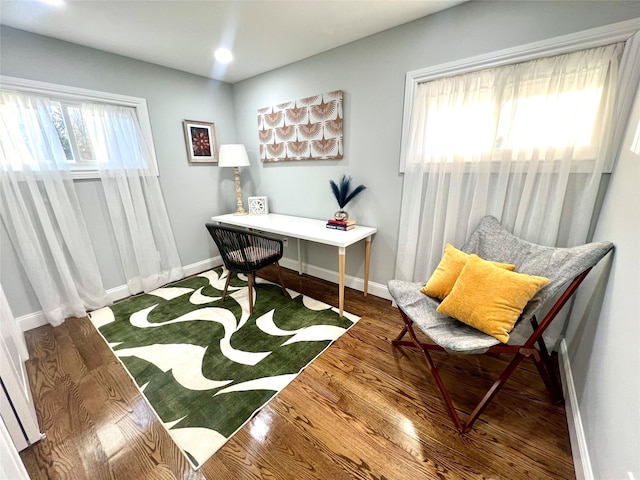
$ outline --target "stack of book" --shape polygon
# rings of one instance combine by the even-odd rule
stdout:
[[[355,221],[350,219],[346,220],[329,219],[327,222],[326,227],[330,229],[345,231],[353,229],[355,226]]]

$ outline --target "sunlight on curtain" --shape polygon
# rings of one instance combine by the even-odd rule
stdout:
[[[134,109],[126,107],[91,103],[82,105],[82,113],[88,128],[95,154],[112,224],[115,234],[122,264],[130,293],[148,292],[169,282],[181,279],[184,275],[158,178],[151,168],[151,158]]]
[[[396,278],[419,281],[427,279],[441,258],[445,242],[460,248],[484,214],[494,215],[509,231],[534,243],[558,246],[576,245],[586,240],[602,172],[609,154],[607,138],[611,135],[611,120],[623,43],[422,83],[418,86],[410,129],[411,135],[404,179]]]
[[[49,100],[40,97],[0,91],[0,213],[12,243],[37,297],[48,322],[55,326],[71,316],[81,317],[86,315],[86,309],[92,310],[110,303],[104,290],[93,248],[73,185],[65,155],[50,115],[51,107]]]
[[[640,122],[638,122],[638,123],[631,147],[631,151],[635,153],[640,155]]]

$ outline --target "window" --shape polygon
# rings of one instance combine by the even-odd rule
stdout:
[[[406,77],[400,160],[400,172],[405,172],[405,164],[412,161],[408,156],[413,134],[411,124],[415,109],[429,107],[431,119],[426,127],[433,129],[434,135],[429,135],[429,144],[425,143],[421,153],[442,157],[438,161],[448,162],[447,154],[462,155],[475,155],[493,150],[494,156],[504,158],[511,152],[514,160],[520,159],[516,152],[533,148],[561,149],[569,144],[576,149],[574,159],[592,160],[596,154],[594,132],[599,130],[598,124],[601,114],[601,100],[603,89],[590,87],[578,89],[565,88],[552,100],[536,94],[536,80],[526,80],[531,86],[527,93],[519,92],[517,102],[492,98],[491,91],[496,82],[487,82],[485,92],[472,98],[462,98],[453,104],[444,101],[440,91],[440,102],[420,100],[419,90],[423,84],[505,66],[626,41],[639,30],[640,22],[635,19],[603,27],[487,54],[409,72]],[[611,171],[611,158],[605,169]]]
[[[79,106],[58,101],[52,101],[50,115],[56,129],[68,163],[75,169],[95,169],[95,159],[86,124]]]
[[[602,88],[589,88],[559,93],[553,99],[543,95],[535,95],[522,98],[518,102],[510,101],[506,102],[502,105],[496,137],[496,148],[513,150],[537,148],[561,148],[573,145],[584,148],[592,146],[593,134],[602,97]]]
[[[447,161],[447,154],[453,152],[463,155],[488,151],[492,148],[494,106],[492,102],[483,100],[467,101],[461,104],[438,106],[441,99],[434,99],[435,105],[430,102],[426,107],[430,112],[425,131],[429,132],[430,141],[423,144],[423,155],[428,155],[434,158],[439,158],[443,161]]]
[[[73,178],[99,178],[96,151],[90,140],[88,123],[90,119],[85,119],[82,112],[82,105],[90,104],[94,106],[109,104],[132,110],[140,125],[142,133],[150,152],[151,164],[147,166],[157,175],[157,163],[154,149],[148,112],[145,99],[125,96],[96,91],[9,77],[0,77],[1,89],[41,95],[49,99],[50,103],[49,115],[56,130]]]
[[[416,108],[425,108],[429,112],[424,130],[426,139],[422,153],[430,156],[436,161],[451,161],[453,155],[488,154],[493,151],[500,158],[510,151],[514,160],[524,159],[519,152],[537,149],[560,152],[565,148],[576,148],[576,159],[589,160],[595,155],[594,131],[598,123],[603,89],[599,87],[578,89],[548,94],[535,94],[503,100],[491,98],[494,91],[493,87],[479,92],[472,99],[464,98],[460,102],[448,95],[439,96],[439,88],[423,102],[416,104]],[[421,85],[416,91],[420,95]]]
[[[619,149],[640,75],[640,18],[630,21],[431,68],[407,74],[401,158],[404,175],[399,226],[396,278],[415,281],[428,277],[438,264],[446,243],[463,245],[483,215],[493,215],[510,232],[530,242],[546,245],[573,246],[587,242],[597,198],[605,187],[602,175],[610,171]]]

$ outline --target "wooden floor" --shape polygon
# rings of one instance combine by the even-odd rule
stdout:
[[[534,365],[526,360],[482,415],[471,432],[463,436],[456,432],[418,351],[392,348],[390,341],[401,328],[400,317],[389,301],[347,289],[345,309],[363,318],[326,351],[195,472],[154,415],[135,385],[87,319],[71,319],[58,328],[44,326],[26,333],[30,354],[28,370],[41,428],[47,437],[20,454],[32,479],[76,478],[81,479],[294,479],[453,479],[457,478],[552,479],[575,478],[564,409],[550,403]],[[434,360],[460,409],[466,415],[505,364],[505,356],[449,356],[434,353]],[[284,269],[286,286],[336,306],[338,286]],[[266,269],[263,276],[274,280],[274,271]]]

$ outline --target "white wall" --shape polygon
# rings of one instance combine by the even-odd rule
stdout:
[[[187,160],[182,120],[187,119],[215,122],[218,143],[232,143],[236,142],[235,119],[230,85],[194,75],[2,26],[0,30],[0,74],[146,98],[158,162],[161,184],[182,263],[187,266],[218,254],[203,224],[213,215],[232,211],[234,204],[233,169],[221,169],[211,164],[190,165]],[[126,283],[118,261],[114,260],[118,256],[103,194],[97,181],[83,180],[75,183],[106,288],[113,288]],[[42,310],[18,261],[3,224],[0,221],[0,279],[16,317]]]
[[[329,189],[329,181],[345,173],[353,176],[355,182],[365,184],[368,188],[347,207],[360,224],[375,226],[379,229],[372,243],[371,280],[384,285],[394,276],[402,182],[402,177],[398,172],[405,74],[409,71],[491,52],[616,22],[640,16],[640,2],[488,2],[470,2],[233,85],[238,141],[246,145],[252,159],[251,178],[244,192],[269,196],[270,211],[326,219],[338,208]],[[258,161],[257,108],[338,89],[344,90],[344,159],[340,161],[322,160],[262,164]],[[335,255],[329,247],[309,246],[307,260],[312,264],[337,271]],[[361,245],[347,250],[347,274],[363,277]],[[295,248],[289,248],[284,255],[296,258]]]
[[[635,99],[634,113],[629,124],[626,140],[613,173],[594,234],[594,240],[609,240],[614,242],[616,250],[591,272],[577,293],[566,336],[579,410],[592,468],[595,479],[628,479],[627,472],[633,472],[635,479],[640,479],[640,356],[638,344],[640,337],[640,156],[629,149],[632,136],[640,125],[640,92]]]

